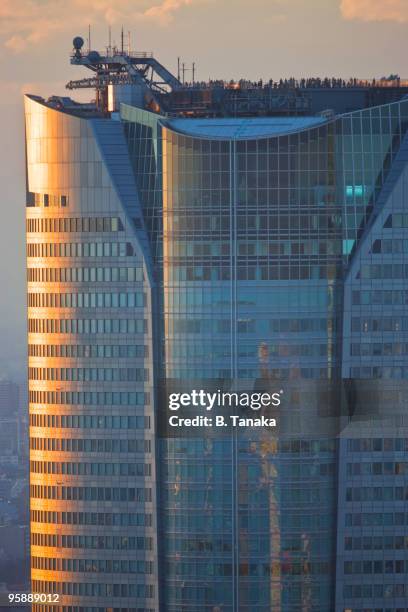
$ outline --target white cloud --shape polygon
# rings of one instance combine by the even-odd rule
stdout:
[[[350,20],[369,21],[391,21],[403,23],[408,21],[408,4],[407,0],[342,0],[340,5],[342,16],[346,19]]]
[[[67,25],[83,29],[85,23],[96,25],[103,23],[115,25],[124,23],[128,25],[146,20],[155,21],[162,26],[167,26],[175,17],[177,12],[192,5],[215,0],[114,0],[71,0],[67,3],[63,0],[17,0],[0,0],[0,38],[5,48],[14,53],[19,53],[34,45],[50,38],[66,30]]]
[[[193,4],[193,0],[165,0],[160,4],[158,4],[148,9],[144,13],[144,17],[156,19],[164,25],[165,25],[172,21],[175,12],[184,7]]]

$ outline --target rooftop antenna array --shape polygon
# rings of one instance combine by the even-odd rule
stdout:
[[[182,88],[182,83],[175,76],[153,57],[151,52],[140,51],[132,52],[130,48],[130,32],[128,32],[128,49],[126,54],[124,46],[124,28],[121,29],[121,46],[119,51],[114,44],[112,48],[112,35],[111,26],[109,26],[108,35],[108,45],[105,56],[90,49],[90,26],[88,40],[88,51],[85,55],[82,51],[84,43],[83,38],[79,36],[75,37],[73,43],[73,52],[71,56],[71,64],[84,66],[93,73],[92,77],[68,82],[66,88],[71,90],[76,89],[90,88],[96,90],[96,100],[98,108],[103,112],[108,112],[108,86],[133,85],[141,88],[148,102],[157,111],[160,107],[158,94],[167,93]]]
[[[180,62],[181,58],[179,56],[177,59],[177,77],[179,81],[184,85],[182,86],[186,85],[185,77],[185,73],[187,72],[191,72],[192,77],[191,81],[193,85],[195,82],[196,67],[196,63],[192,62],[191,68],[187,68],[185,62]]]

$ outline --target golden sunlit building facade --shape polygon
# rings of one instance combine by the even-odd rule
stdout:
[[[119,123],[108,125],[100,119],[89,120],[44,104],[42,100],[26,95],[27,219],[28,346],[29,362],[31,563],[33,592],[61,596],[55,605],[34,605],[34,610],[73,610],[81,603],[81,610],[119,609],[152,611],[157,609],[155,497],[154,415],[152,409],[152,327],[144,315],[146,305],[150,308],[152,279],[142,257],[143,230],[137,218],[137,198],[132,200],[133,208],[125,208],[126,199],[133,197],[131,171],[121,157],[126,147]],[[118,188],[117,163],[123,180]],[[115,164],[109,156],[114,149]]]

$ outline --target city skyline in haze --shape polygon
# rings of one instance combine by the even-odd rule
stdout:
[[[3,216],[0,232],[2,255],[0,259],[0,281],[3,288],[0,315],[0,374],[25,379],[25,322],[24,218],[25,210],[24,137],[22,94],[26,92],[47,96],[54,94],[66,95],[65,82],[84,76],[83,70],[69,65],[73,37],[78,34],[86,38],[89,22],[92,27],[91,48],[102,49],[107,45],[109,24],[112,29],[112,43],[119,44],[121,25],[131,36],[133,49],[152,51],[158,59],[175,73],[179,55],[188,67],[195,61],[197,79],[259,79],[318,76],[377,78],[395,73],[408,78],[406,63],[408,7],[403,0],[264,0],[220,2],[213,0],[113,0],[74,0],[70,3],[28,0],[3,0],[0,9],[0,65],[1,169]],[[94,92],[87,90],[80,97],[91,98]],[[77,98],[79,92],[73,92],[72,97]]]

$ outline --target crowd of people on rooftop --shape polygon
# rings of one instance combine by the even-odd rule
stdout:
[[[383,77],[379,79],[366,80],[364,79],[350,78],[347,80],[341,78],[329,77],[322,78],[317,77],[297,79],[293,78],[265,81],[261,79],[258,81],[253,81],[242,79],[238,81],[211,80],[184,84],[187,87],[192,87],[201,89],[222,87],[220,88],[243,89],[302,89],[323,88],[327,89],[344,88],[373,87],[396,86],[400,86],[401,80],[398,75],[391,74],[389,77]]]

